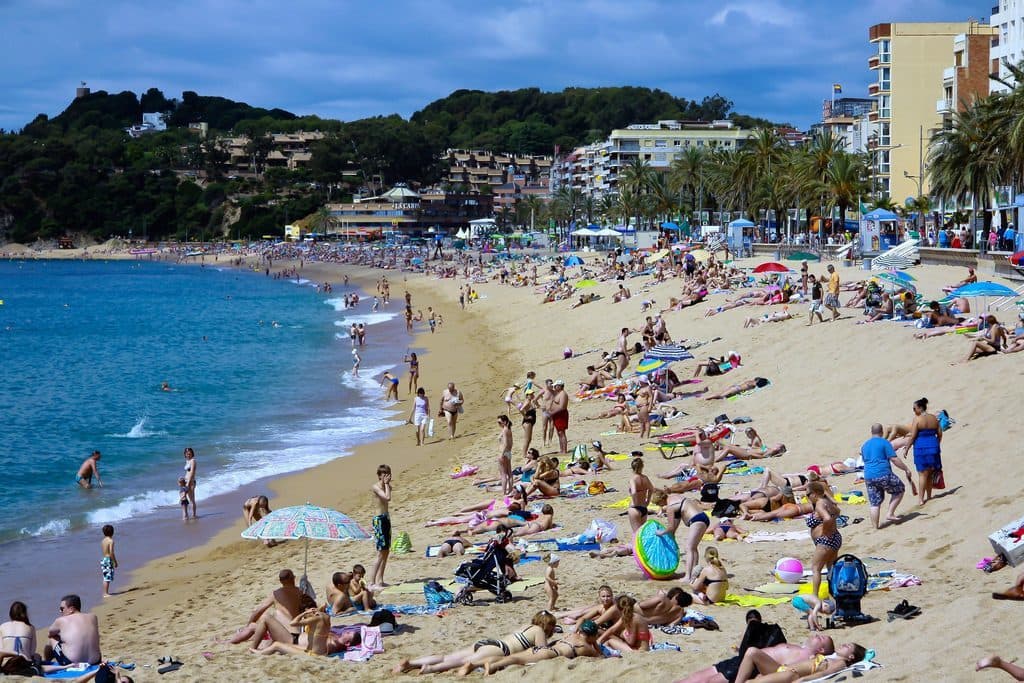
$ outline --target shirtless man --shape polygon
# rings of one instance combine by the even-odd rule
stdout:
[[[44,659],[63,665],[78,663],[98,664],[101,660],[100,639],[97,616],[81,612],[81,598],[77,595],[72,594],[62,597],[59,608],[60,615],[48,629],[49,642],[44,651]]]
[[[101,487],[103,486],[98,469],[98,462],[101,456],[100,451],[96,450],[89,457],[84,460],[79,469],[76,478],[76,482],[81,488],[88,489],[92,489],[92,479],[95,475],[97,485]]]
[[[392,530],[389,512],[389,505],[392,495],[392,472],[389,465],[383,464],[377,468],[378,481],[373,485],[372,490],[378,504],[378,513],[372,520],[374,538],[378,554],[370,576],[371,580],[370,589],[375,590],[384,587],[384,572],[390,551]]]
[[[628,346],[628,338],[631,332],[630,328],[623,327],[618,338],[617,350],[619,355],[615,358],[616,366],[615,378],[621,378],[623,372],[628,365],[630,354]]]
[[[326,602],[330,606],[332,614],[337,615],[349,610],[352,606],[349,595],[349,585],[353,574],[346,572],[335,572],[332,576],[331,584],[326,587]]]
[[[292,635],[293,643],[297,643],[300,633],[297,627],[291,626],[291,622],[302,612],[301,603],[304,594],[295,584],[295,577],[291,569],[282,569],[279,573],[279,580],[282,586],[275,590],[262,602],[251,613],[247,627],[238,632],[231,642],[236,644],[255,637],[256,627],[261,620],[275,619]],[[260,641],[253,639],[252,648],[259,648]],[[274,606],[274,613],[268,615],[267,611]]]
[[[830,655],[834,653],[834,644],[831,637],[817,634],[811,636],[800,645],[785,643],[757,650],[768,655],[774,659],[781,665],[791,665],[808,660],[817,655]],[[737,655],[690,675],[678,683],[728,683],[734,681],[743,658]]]
[[[462,392],[456,386],[454,382],[449,382],[445,390],[442,395],[441,404],[441,414],[446,419],[449,435],[449,440],[454,440],[459,412],[462,408],[464,399]]]
[[[566,432],[568,427],[569,417],[568,404],[569,398],[567,393],[564,389],[564,381],[560,379],[554,382],[553,387],[553,393],[550,404],[550,416],[559,444],[559,453],[564,454],[568,453]]]

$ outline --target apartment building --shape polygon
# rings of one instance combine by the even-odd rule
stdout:
[[[278,133],[270,135],[271,143],[265,162],[267,167],[287,168],[293,170],[307,166],[312,158],[310,144],[325,137],[324,133],[317,131],[302,131],[294,133]],[[249,174],[253,172],[253,159],[249,149],[250,138],[247,136],[224,137],[220,141],[229,156],[229,172],[237,174]]]
[[[944,73],[951,61],[951,47],[957,37],[963,35],[967,45],[970,36],[989,36],[989,27],[974,21],[940,23],[882,23],[869,27],[869,40],[875,51],[869,59],[869,68],[876,73],[876,81],[869,86],[868,93],[877,103],[869,118],[878,125],[876,143],[874,147],[872,174],[876,191],[901,202],[906,198],[929,193],[924,163],[930,137],[943,126],[943,119],[934,103],[939,99],[944,99]]]
[[[1024,0],[999,0],[991,9],[990,25],[996,30],[990,44],[990,73],[997,74],[1005,80],[1012,82],[1006,63],[1015,65],[1024,60]],[[989,81],[990,92],[1005,91],[1009,88],[996,81]]]
[[[991,42],[997,37],[997,28],[988,26],[978,25],[974,33],[957,35],[953,39],[952,65],[943,70],[943,97],[936,102],[936,110],[943,118],[944,127],[952,126],[952,116],[954,112],[963,111],[973,103],[989,95],[990,53]]]
[[[491,191],[500,186],[510,183],[519,183],[522,187],[541,188],[546,192],[549,187],[552,157],[545,155],[518,155],[506,153],[495,153],[483,150],[470,150],[448,149],[443,156],[442,161],[447,167],[445,183],[469,192],[478,193],[484,192],[485,187]]]
[[[423,234],[432,229],[438,232],[454,234],[458,229],[468,227],[470,220],[492,217],[493,209],[492,197],[486,194],[455,192],[450,192],[437,188],[429,188],[417,193],[404,185],[400,184],[390,190],[374,196],[354,198],[351,202],[326,204],[326,208],[331,216],[331,231],[343,234],[350,234],[356,231],[371,233],[396,232],[407,234]]]
[[[719,149],[733,150],[741,148],[752,135],[751,131],[740,128],[730,121],[697,122],[693,121],[663,120],[653,124],[633,124],[624,129],[614,129],[606,141],[578,148],[558,160],[554,173],[553,187],[570,186],[588,195],[597,196],[617,193],[620,173],[639,158],[657,172],[667,173],[673,161],[679,158],[690,148],[709,152]]]

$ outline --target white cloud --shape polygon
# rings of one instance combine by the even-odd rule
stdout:
[[[708,24],[720,26],[726,26],[731,20],[732,15],[737,15],[757,25],[794,26],[801,21],[801,16],[795,12],[782,6],[778,3],[766,1],[760,2],[747,1],[729,3],[709,18]]]

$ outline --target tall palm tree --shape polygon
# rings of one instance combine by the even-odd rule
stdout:
[[[648,163],[638,156],[634,159],[621,171],[619,183],[622,192],[629,192],[634,196],[639,197],[647,193],[653,178],[653,171]],[[636,219],[636,225],[639,230],[641,219],[641,214],[639,211],[632,216]],[[633,203],[638,210],[642,207],[642,202]]]
[[[706,161],[706,154],[702,148],[688,147],[671,164],[668,177],[670,189],[681,195],[687,192],[691,198],[690,209],[695,210],[702,205],[701,199],[698,195],[703,191],[703,183]]]
[[[598,213],[604,220],[615,221],[619,219],[621,215],[621,207],[618,195],[609,194],[601,197],[597,209]]]
[[[840,210],[840,229],[845,229],[846,213],[849,207],[859,200],[860,196],[868,190],[868,173],[861,156],[844,152],[840,152],[832,160],[828,168],[825,183],[829,197],[829,207],[838,206]]]

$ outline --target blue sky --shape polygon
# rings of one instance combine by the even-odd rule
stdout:
[[[522,0],[512,3],[463,0],[349,2],[345,0],[293,0],[289,2],[214,0],[136,1],[0,0],[0,60],[0,128],[18,129],[40,112],[55,116],[68,104],[80,80],[95,90],[140,92],[156,86],[171,98],[188,89],[268,107],[347,120],[396,112],[405,116],[459,88],[494,90],[534,86],[556,91],[568,86],[637,85],[660,88],[696,100],[717,92],[735,102],[735,110],[805,127],[816,119],[834,81],[843,84],[844,96],[867,96],[867,27],[883,21],[960,21],[987,16],[994,0]]]

